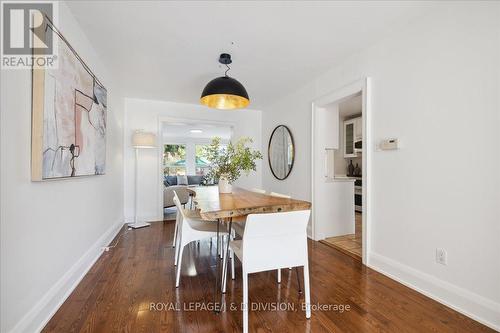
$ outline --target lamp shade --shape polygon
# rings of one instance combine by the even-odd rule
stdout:
[[[140,131],[135,131],[132,137],[132,146],[135,148],[155,148],[156,146],[156,136],[154,133],[141,131],[139,130]]]
[[[241,83],[235,79],[227,76],[219,77],[212,80],[205,86],[200,99],[201,104],[205,105],[211,108],[222,109],[232,109],[243,108],[249,105],[250,101],[247,91]]]

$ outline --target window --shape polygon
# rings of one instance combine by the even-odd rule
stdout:
[[[209,145],[196,145],[195,148],[195,165],[196,175],[204,176],[208,173],[210,165],[210,162],[206,157],[204,153],[204,148],[208,146]]]
[[[164,174],[169,176],[182,175],[186,175],[186,146],[177,144],[165,144],[164,147],[163,160]]]
[[[195,165],[196,175],[204,176],[205,175],[209,172],[209,167],[210,169],[211,162],[206,156],[204,150],[204,148],[210,146],[207,144],[197,144],[195,147]],[[220,146],[221,150],[226,148],[228,146],[225,144],[221,144]]]

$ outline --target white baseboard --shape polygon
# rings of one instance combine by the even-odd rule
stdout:
[[[150,215],[152,216],[147,216],[139,217],[139,221],[148,222],[154,222],[163,221],[163,214],[162,216]],[[134,217],[132,216],[133,217],[127,216],[129,217],[125,217],[125,223],[133,223],[134,221]]]
[[[101,255],[103,251],[103,247],[107,246],[113,239],[121,229],[124,223],[123,219],[122,219],[111,226],[89,249],[44,295],[9,332],[10,333],[40,332],[80,282],[89,270]]]
[[[370,263],[369,267],[397,281],[402,284],[419,292],[495,330],[500,331],[500,304],[494,301],[445,281],[396,261],[382,255],[370,252]]]

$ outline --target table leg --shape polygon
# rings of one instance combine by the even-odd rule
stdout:
[[[219,254],[218,256],[219,250],[219,226],[221,221],[218,218],[217,223],[217,230],[216,251],[216,265],[215,282],[214,299],[213,297],[214,303],[214,311],[216,314],[220,312],[220,308],[219,310],[216,302],[218,298],[218,287],[219,267]]]
[[[221,286],[225,286],[227,277],[226,275],[227,269],[229,263],[228,262],[230,258],[229,253],[229,245],[231,237],[230,238],[231,233],[232,223],[232,218],[229,218],[229,223],[228,234],[226,250],[225,260],[223,267],[222,278]],[[225,292],[225,287],[223,291],[222,289],[222,294],[226,293]],[[224,296],[221,296],[221,305],[222,303],[222,297]]]

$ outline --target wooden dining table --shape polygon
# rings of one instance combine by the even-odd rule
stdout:
[[[232,193],[219,193],[217,186],[199,186],[195,187],[189,187],[188,191],[194,194],[194,201],[202,219],[210,221],[248,215],[254,213],[268,213],[281,212],[310,209],[311,205],[309,202],[301,200],[278,197],[246,190],[238,187],[233,187]]]
[[[306,201],[263,194],[247,190],[233,186],[232,193],[219,193],[218,186],[198,186],[186,188],[190,195],[196,206],[196,210],[199,212],[202,219],[208,221],[212,221],[217,220],[217,255],[219,252],[219,232],[220,224],[227,223],[229,235],[231,235],[232,222],[240,223],[245,221],[244,217],[249,214],[262,213],[273,213],[303,210],[307,210],[311,208],[311,203]],[[216,276],[214,296],[214,304],[215,312],[220,312],[220,307],[216,307],[218,292],[219,259],[216,262]],[[229,242],[227,242],[226,248],[221,250],[226,252],[225,259],[229,260]],[[221,275],[224,276],[222,271]]]

